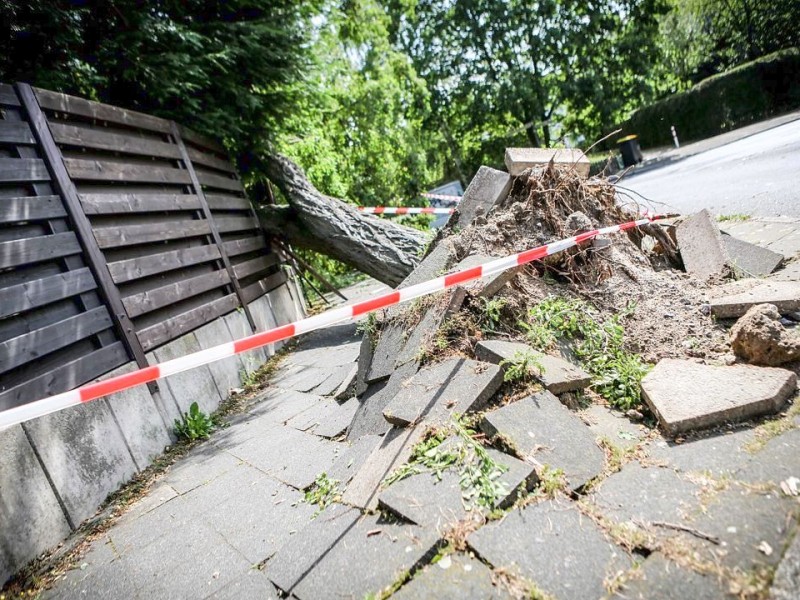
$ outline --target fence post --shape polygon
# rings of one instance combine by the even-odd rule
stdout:
[[[60,150],[56,144],[40,106],[30,85],[23,83],[16,83],[16,88],[30,126],[42,151],[42,157],[50,172],[55,190],[62,198],[70,220],[73,225],[89,266],[95,277],[102,295],[107,303],[112,320],[126,348],[139,367],[148,367],[148,362],[130,319],[124,307],[119,290],[113,281],[107,267],[105,259],[94,236],[91,225],[83,210],[75,187],[65,167]],[[157,385],[150,385],[151,392],[157,390]]]
[[[222,262],[228,273],[235,292],[253,332],[257,332],[257,327],[248,305],[245,299],[229,258],[226,252],[214,218],[207,201],[201,185],[197,177],[193,164],[190,159],[178,127],[174,121],[170,121],[171,133],[179,149],[180,155],[190,177],[192,187],[201,205],[203,213],[210,226],[212,237],[219,250]]]

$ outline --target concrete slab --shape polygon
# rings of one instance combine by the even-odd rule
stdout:
[[[374,353],[373,342],[369,333],[365,333],[362,338],[359,350],[359,355],[357,363],[357,371],[354,391],[354,395],[360,396],[366,392],[368,387],[367,380],[368,375],[371,365]]]
[[[70,526],[21,426],[17,425],[0,432],[0,456],[6,457],[0,463],[0,530],[2,534],[0,545],[0,586],[30,560],[45,550],[55,546],[70,534]]]
[[[619,411],[604,405],[594,404],[579,412],[580,417],[597,438],[605,438],[617,447],[625,449],[633,447],[646,438],[649,432],[647,428],[634,422]]]
[[[130,451],[109,407],[104,401],[83,404],[27,422],[23,426],[36,449],[53,486],[61,499],[73,526],[77,526],[85,519],[93,515],[109,493],[117,489],[134,475],[137,470]]]
[[[364,395],[359,398],[360,405],[347,432],[347,439],[356,439],[364,435],[385,433],[391,425],[384,418],[383,411],[389,403],[412,378],[416,374],[418,366],[415,361],[404,365],[395,370],[387,383],[380,382],[371,386]]]
[[[218,407],[222,399],[208,366],[201,366],[168,377],[160,381],[159,386],[166,386],[180,408],[182,413],[188,412],[192,402],[197,402],[201,410],[209,414],[213,413]],[[185,356],[192,353],[200,351],[201,347],[193,333],[188,333],[155,350],[154,354],[158,362],[162,362]]]
[[[502,374],[499,367],[491,364],[460,358],[453,358],[425,367],[417,372],[412,379],[402,386],[383,410],[383,415],[389,423],[399,426],[407,426],[424,421],[429,423],[436,422],[445,423],[450,421],[453,414],[464,414],[483,409],[486,403],[502,384]]]
[[[800,281],[800,260],[794,260],[766,278],[773,281],[793,281],[795,282]]]
[[[516,276],[518,269],[509,269],[498,273],[480,278],[481,279],[464,284],[466,289],[471,293],[484,298],[490,298],[499,292],[502,287]],[[484,264],[500,257],[492,256],[476,254],[472,254],[462,260],[454,267],[449,271],[453,272],[470,269]]]
[[[481,557],[497,568],[507,568],[533,581],[539,589],[560,598],[602,598],[605,594],[604,581],[631,564],[624,551],[610,542],[591,520],[582,515],[570,502],[560,499],[527,506],[519,511],[512,511],[501,521],[488,524],[470,535],[467,541],[470,547]]]
[[[800,479],[800,429],[793,429],[775,437],[769,440],[763,448],[752,455],[752,459],[743,465],[742,469],[736,473],[737,478],[747,482],[756,483],[769,483],[775,486],[780,486],[780,483],[794,477]]]
[[[278,326],[281,326],[299,319],[303,318],[304,314],[303,309],[298,300],[287,285],[282,285],[277,288],[269,292],[265,297],[268,301],[270,307]]]
[[[656,416],[667,434],[674,435],[687,431],[755,417],[776,412],[794,392],[796,387],[796,375],[790,371],[782,369],[741,365],[718,367],[698,364],[690,361],[666,359],[659,362],[656,366],[642,381],[642,394],[649,407]]]
[[[327,438],[336,438],[344,434],[351,423],[360,405],[357,398],[352,398],[339,406],[338,402],[319,424],[313,430],[313,434]]]
[[[605,461],[604,453],[595,442],[595,435],[579,418],[560,403],[558,399],[549,392],[542,392],[518,401],[486,414],[480,427],[490,438],[500,435],[523,457],[529,458],[540,464],[563,471],[571,490],[579,489],[603,470]]]
[[[793,600],[800,589],[800,535],[795,534],[793,541],[784,554],[782,559],[775,573],[770,591],[770,597],[774,600]]]
[[[325,368],[316,368],[311,366],[299,365],[292,365],[282,369],[274,376],[270,382],[271,385],[279,388],[301,392],[310,392],[323,383],[333,375],[333,370]]]
[[[373,451],[379,447],[383,440],[383,436],[375,435],[366,435],[352,442],[341,452],[336,460],[327,472],[329,478],[338,481],[341,489],[345,488],[371,455]]]
[[[690,216],[679,223],[676,229],[676,234],[678,246],[686,271],[704,281],[713,276],[723,275],[730,266],[730,260],[715,219],[709,210],[705,209]]]
[[[402,574],[412,569],[435,550],[438,539],[436,532],[414,526],[388,522],[379,516],[361,516],[357,510],[338,510],[324,512],[282,548],[266,566],[266,574],[277,587],[301,600],[326,597],[333,598],[363,598],[370,594],[375,594],[388,587]]]
[[[228,398],[232,389],[241,387],[244,367],[238,355],[212,362],[208,366],[220,396],[224,400]],[[207,349],[225,343],[234,341],[227,326],[222,319],[216,319],[193,331],[201,349]]]
[[[758,285],[745,292],[713,299],[710,303],[712,314],[719,318],[737,318],[743,315],[753,306],[766,303],[774,304],[781,313],[792,312],[800,310],[800,282],[788,281],[770,281]]]
[[[311,433],[317,427],[326,421],[335,412],[339,405],[335,400],[320,398],[319,402],[311,407],[288,420],[285,424],[298,430]]]
[[[448,555],[437,563],[426,567],[391,597],[395,600],[439,600],[443,598],[455,598],[496,600],[513,598],[506,590],[494,585],[492,571],[479,560],[464,554],[455,553]]]
[[[625,582],[622,587],[612,598],[620,600],[648,600],[658,598],[691,598],[695,600],[723,600],[729,597],[726,586],[712,575],[704,575],[689,569],[685,569],[670,561],[659,553],[652,553],[642,564],[632,577]]]
[[[535,378],[541,381],[547,390],[556,395],[567,392],[581,390],[591,384],[591,376],[579,367],[561,358],[537,352],[531,347],[524,343],[500,340],[485,340],[478,343],[475,348],[475,354],[478,359],[498,364],[505,360],[513,359],[517,353],[529,353],[535,356],[543,369],[542,374],[534,374]]]
[[[725,249],[736,272],[745,274],[750,277],[761,277],[771,274],[780,266],[784,259],[783,255],[728,235],[723,235],[722,239]]]
[[[685,440],[678,444],[664,440],[652,441],[648,447],[648,457],[673,469],[683,473],[709,473],[715,477],[732,476],[736,479],[740,471],[748,465],[753,456],[743,448],[754,439],[754,432],[750,427],[740,430]]]
[[[343,503],[373,511],[378,506],[378,498],[383,480],[399,467],[407,462],[415,445],[420,441],[423,433],[423,427],[409,428],[392,427],[386,434],[379,445],[371,454],[353,477],[342,497]]]
[[[478,214],[487,214],[496,203],[508,195],[511,185],[511,176],[507,173],[485,166],[481,166],[474,176],[464,193],[462,200],[458,203],[455,215],[455,226],[462,230],[469,226]],[[454,221],[451,217],[450,225]]]
[[[509,173],[513,176],[518,176],[528,168],[545,166],[552,161],[558,167],[562,169],[573,168],[580,176],[585,178],[589,176],[590,166],[590,161],[582,151],[578,149],[518,148],[506,148],[504,160]]]
[[[450,240],[442,239],[423,259],[412,272],[398,287],[402,288],[421,283],[440,276],[446,273],[455,262],[455,251]]]
[[[243,312],[238,311],[234,311],[222,317],[230,332],[232,339],[238,340],[248,336],[253,333]],[[250,374],[256,371],[259,367],[265,363],[268,358],[264,348],[259,348],[238,355],[240,361],[246,373]]]
[[[346,364],[331,368],[329,377],[311,391],[322,396],[333,396],[342,385],[345,380],[352,373],[355,366],[353,363]]]
[[[394,371],[397,359],[405,344],[406,338],[407,328],[401,324],[397,323],[391,322],[382,330],[377,344],[374,349],[368,373],[365,379],[366,383],[373,383],[390,377]]]
[[[334,398],[341,402],[351,399],[357,396],[357,380],[359,369],[358,364],[353,364],[349,366],[349,370],[339,385],[330,395]]]
[[[138,470],[146,468],[154,458],[162,454],[166,446],[172,443],[173,420],[165,423],[147,387],[139,386],[110,396],[105,399],[120,429]],[[133,371],[137,368],[136,363],[128,363],[100,378],[105,379]]]

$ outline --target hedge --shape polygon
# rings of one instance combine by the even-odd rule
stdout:
[[[672,144],[670,125],[675,126],[681,142],[703,139],[800,107],[800,48],[791,48],[776,52],[723,73],[707,78],[686,91],[673,95],[653,104],[637,110],[622,124],[623,132],[619,137],[633,133],[638,134],[641,147],[654,147]]]

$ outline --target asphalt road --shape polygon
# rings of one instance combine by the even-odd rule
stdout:
[[[800,217],[800,121],[795,121],[701,153],[627,176],[618,184],[622,201],[628,201],[625,188],[633,191],[650,200],[649,208],[659,211],[690,213],[706,208],[718,215],[743,214],[766,217],[783,216]],[[628,191],[634,197],[645,207],[648,203]]]

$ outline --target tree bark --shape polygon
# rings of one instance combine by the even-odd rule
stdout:
[[[323,195],[308,181],[300,167],[281,155],[268,156],[265,167],[267,175],[279,188],[288,202],[289,206],[261,205],[256,208],[262,229],[270,235],[284,239],[294,246],[311,250],[330,256],[393,287],[397,286],[416,266],[428,239],[423,232],[376,217],[359,213],[356,208],[340,200]]]

